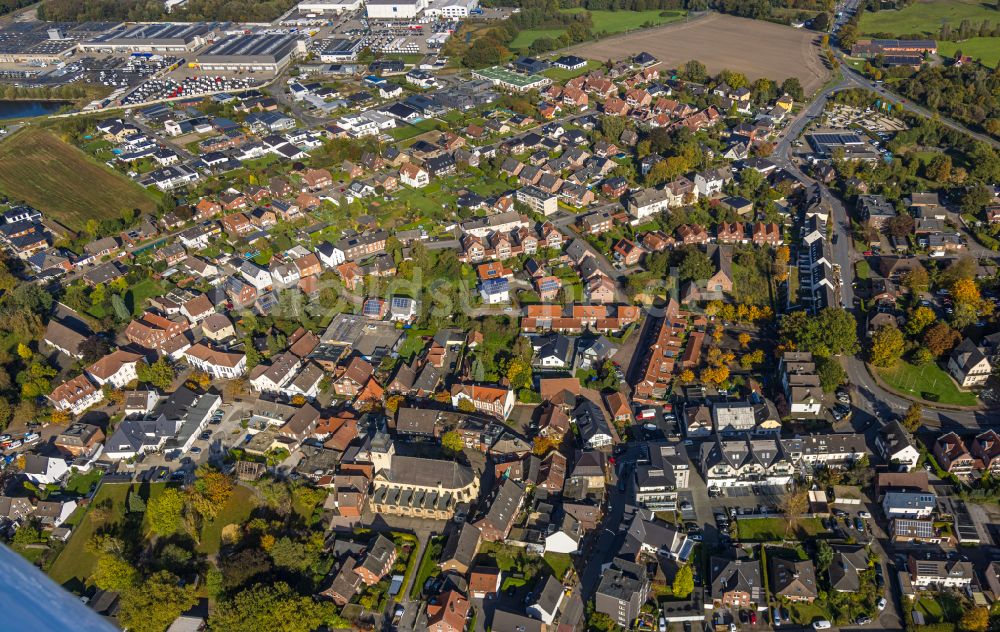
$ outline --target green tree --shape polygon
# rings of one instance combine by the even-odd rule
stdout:
[[[801,351],[808,351],[820,357],[844,354],[855,354],[859,349],[855,318],[851,313],[839,308],[824,308],[815,317],[801,311],[785,315],[782,319],[780,327],[781,338]]]
[[[169,487],[162,490],[160,494],[149,499],[147,506],[147,516],[152,531],[158,535],[165,536],[174,534],[180,528],[184,503],[184,497],[180,491],[174,488]]]
[[[509,363],[506,372],[507,379],[512,387],[517,390],[531,387],[532,383],[532,369],[530,363],[519,357],[513,357]]]
[[[816,549],[816,560],[817,570],[824,571],[829,568],[833,558],[833,552],[832,548],[826,540],[819,540]]]
[[[454,430],[452,430],[443,434],[441,438],[441,444],[443,449],[448,453],[452,455],[456,455],[462,452],[464,448],[464,442],[461,434]]]
[[[834,358],[817,358],[817,371],[821,386],[826,393],[831,393],[838,387],[847,381],[847,374],[840,362]]]
[[[696,247],[682,248],[680,263],[678,267],[679,276],[681,281],[691,281],[708,280],[715,272],[714,266],[708,256]]]
[[[919,335],[928,327],[936,321],[937,317],[933,310],[927,307],[921,306],[911,312],[908,320],[905,325],[906,333],[912,336]]]
[[[804,91],[802,85],[797,77],[789,77],[781,84],[781,91],[786,94],[787,94],[797,101],[801,101],[804,97]]]
[[[220,602],[209,620],[210,629],[228,632],[311,632],[325,623],[338,628],[339,622],[332,603],[318,602],[307,596],[297,595],[287,583],[278,582],[271,585],[258,584]]]
[[[165,358],[161,357],[151,365],[140,363],[136,366],[138,380],[141,382],[151,384],[163,390],[169,389],[173,382],[176,376],[175,372],[172,366],[167,362]]]
[[[133,632],[162,632],[182,613],[197,604],[198,600],[193,584],[181,585],[178,577],[167,571],[160,571],[153,574],[140,585],[122,593],[118,618],[123,627]]]
[[[111,552],[99,555],[91,579],[96,586],[104,590],[123,592],[133,587],[138,579],[138,572],[129,562],[119,555]]]
[[[610,115],[603,115],[600,120],[601,130],[606,139],[616,143],[625,129],[626,125],[625,121],[622,117]]]
[[[901,419],[900,422],[902,426],[911,432],[916,431],[922,423],[922,405],[917,402],[913,402],[908,408]]]
[[[880,367],[889,367],[894,365],[900,358],[905,348],[905,340],[901,331],[893,324],[884,324],[877,329],[872,336],[871,341],[870,358],[873,365]]]
[[[694,586],[693,573],[690,564],[685,564],[679,568],[672,584],[672,591],[674,596],[680,598],[685,598],[693,592]]]
[[[683,65],[683,77],[689,81],[697,83],[704,83],[708,77],[706,66],[701,62],[697,60],[690,60]]]

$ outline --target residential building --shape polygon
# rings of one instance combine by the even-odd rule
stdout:
[[[481,530],[483,540],[494,542],[503,541],[510,532],[525,496],[525,489],[514,480],[507,478],[501,483],[488,504],[488,509],[483,517],[473,524]]]
[[[938,437],[933,447],[933,454],[939,466],[944,470],[958,476],[966,476],[970,475],[975,464],[975,460],[957,433],[950,432]]]
[[[898,518],[919,519],[929,518],[935,511],[937,506],[937,497],[934,493],[912,492],[898,492],[892,491],[886,493],[882,501],[882,507],[887,518],[892,519]]]
[[[49,399],[57,410],[77,415],[81,414],[89,408],[101,402],[104,398],[103,391],[97,388],[85,375],[82,374],[57,386],[49,395]]]
[[[381,534],[377,534],[367,548],[361,562],[354,570],[365,584],[370,586],[376,584],[389,573],[397,557],[396,547],[393,541]]]
[[[603,572],[595,596],[595,611],[608,615],[616,624],[624,629],[630,629],[640,612],[649,595],[650,583],[647,578],[645,565],[633,563],[616,557]]]
[[[740,608],[749,608],[753,604],[763,604],[764,593],[759,560],[751,558],[741,549],[734,548],[725,556],[711,556],[710,561],[710,591],[712,602],[723,607]]]
[[[965,338],[951,353],[947,365],[949,372],[963,388],[979,387],[985,384],[992,371],[992,365],[983,351],[969,338]]]
[[[99,386],[110,384],[113,388],[122,389],[129,383],[137,379],[137,367],[139,363],[144,362],[143,356],[122,350],[117,350],[94,363],[85,369],[86,374]]]
[[[687,489],[689,484],[690,466],[685,450],[680,446],[675,444],[646,444],[649,451],[649,462],[637,462],[635,469],[636,491],[636,502],[654,511],[673,511],[677,509],[677,490]]]
[[[814,566],[811,560],[792,560],[776,555],[767,555],[770,578],[770,589],[776,596],[784,598],[794,602],[804,602],[811,603],[818,597],[818,590]]]
[[[506,420],[514,406],[514,394],[512,390],[504,387],[473,384],[455,384],[451,390],[451,398],[452,406],[458,409],[463,400],[469,401],[479,411]]]
[[[562,584],[554,576],[548,575],[540,591],[536,588],[534,597],[527,606],[526,611],[528,615],[541,621],[547,625],[552,625],[564,596],[565,590]]]
[[[976,579],[972,563],[966,559],[952,554],[935,553],[917,554],[910,553],[907,562],[907,568],[909,572],[911,585],[917,589],[932,589],[963,588],[968,586]]]
[[[915,469],[920,458],[920,453],[912,436],[902,426],[897,419],[890,422],[880,430],[875,439],[875,445],[882,457],[888,462],[903,468],[905,472]]]

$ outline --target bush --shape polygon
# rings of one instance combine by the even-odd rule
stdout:
[[[518,400],[522,403],[538,403],[542,402],[540,394],[530,389],[525,388],[518,391]]]

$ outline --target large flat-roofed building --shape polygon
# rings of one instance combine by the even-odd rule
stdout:
[[[357,38],[328,38],[319,43],[317,50],[320,60],[325,63],[332,63],[356,60],[358,52],[364,47],[364,40]]]
[[[476,9],[479,5],[478,0],[429,0],[423,15],[430,17],[435,17],[442,16],[448,18],[464,18],[469,16],[471,11]]]
[[[366,4],[367,16],[371,19],[411,19],[417,17],[423,10],[426,6],[426,0],[369,0]]]
[[[473,71],[473,78],[490,81],[495,86],[514,92],[526,92],[532,89],[539,89],[552,83],[548,77],[537,75],[526,75],[517,73],[498,66],[494,66]]]
[[[121,51],[126,52],[183,52],[193,50],[203,45],[214,37],[217,25],[213,23],[157,23],[153,24],[138,24],[110,31],[95,38],[82,43],[81,47],[84,51],[99,52]]]
[[[305,0],[297,5],[298,12],[305,14],[339,14],[347,12],[351,12],[359,10],[364,4],[363,0]]]
[[[195,57],[195,62],[201,69],[209,70],[235,71],[240,70],[277,72],[288,64],[291,58],[300,48],[300,42],[295,36],[286,34],[249,34],[229,36],[215,43]]]
[[[935,40],[862,39],[857,41],[852,47],[851,52],[852,56],[867,58],[874,58],[879,55],[921,55],[925,53],[937,53],[937,46]]]

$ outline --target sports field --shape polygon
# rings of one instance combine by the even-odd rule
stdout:
[[[913,35],[921,34],[931,38],[936,38],[942,25],[947,22],[956,30],[963,20],[967,19],[976,27],[984,20],[989,20],[993,25],[1000,21],[1000,13],[990,4],[974,0],[918,0],[900,10],[886,10],[875,12],[863,12],[859,28],[863,34],[889,34],[894,36]]]
[[[156,209],[157,200],[153,195],[123,176],[114,172],[75,147],[63,141],[51,132],[35,127],[26,127],[0,142],[0,191],[12,199],[21,200],[41,210],[43,214],[74,230],[81,230],[90,218],[101,219],[119,217],[123,210],[136,208],[147,212]]]
[[[751,80],[764,77],[780,82],[791,76],[797,77],[808,94],[825,84],[829,74],[820,57],[817,33],[766,22],[718,14],[710,14],[702,18],[570,47],[563,52],[597,60],[620,59],[646,51],[658,58],[665,67],[675,67],[690,60],[698,60],[705,64],[709,72],[714,73],[727,69],[744,73]]]

